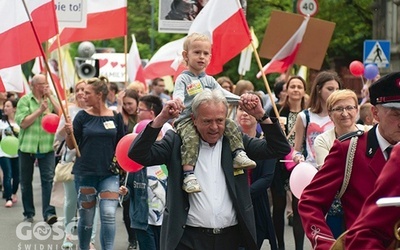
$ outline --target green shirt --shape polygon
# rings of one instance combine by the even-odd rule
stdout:
[[[48,109],[44,112],[28,127],[24,129],[21,128],[19,135],[19,151],[26,153],[47,153],[53,151],[54,134],[51,134],[43,130],[41,123],[43,117],[54,110],[53,105],[48,98]],[[23,96],[19,101],[17,105],[15,120],[18,125],[29,115],[35,111],[40,108],[40,103],[31,92]]]

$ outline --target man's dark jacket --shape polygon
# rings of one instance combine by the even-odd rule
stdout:
[[[182,190],[183,173],[181,161],[181,140],[178,134],[171,130],[166,133],[162,140],[156,141],[160,128],[151,128],[151,123],[137,136],[128,153],[129,157],[135,161],[145,166],[166,164],[168,168],[168,177],[167,200],[161,232],[161,250],[171,250],[176,248],[184,232],[189,208],[188,194]],[[223,141],[221,162],[224,173],[226,184],[235,209],[236,210],[238,223],[241,231],[243,244],[249,249],[257,249],[255,224],[253,208],[250,195],[247,175],[246,171],[241,174],[234,174],[233,161],[228,138],[223,137]],[[243,140],[246,153],[251,159],[256,160],[275,158],[280,158],[290,152],[290,147],[275,118],[272,118],[275,124],[261,124],[265,137],[264,139],[252,138],[243,134]]]

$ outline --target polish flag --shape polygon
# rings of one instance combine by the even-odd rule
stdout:
[[[35,29],[39,38],[40,42],[45,42],[51,38],[58,34],[58,27],[54,4],[54,0],[25,0],[28,9],[31,14],[32,20],[34,24]]]
[[[186,68],[181,62],[183,61],[181,53],[182,53],[184,40],[187,38],[183,36],[183,38],[170,42],[164,45],[155,53],[147,64],[144,68],[144,72],[146,79],[153,79],[158,77],[169,76],[174,75],[175,77],[179,73]]]
[[[251,62],[253,50],[253,45],[257,49],[259,45],[258,39],[257,38],[254,32],[254,30],[251,26],[250,30],[253,44],[248,45],[241,53],[240,59],[238,67],[238,74],[243,76],[245,75],[247,71],[249,71],[251,66]]]
[[[137,46],[136,40],[134,35],[132,35],[132,42],[128,57],[127,66],[127,71],[129,79],[132,82],[136,80],[139,81],[144,84],[145,88],[146,89],[147,89],[147,85],[146,84],[144,74],[144,70],[141,61],[140,55]]]
[[[305,34],[310,17],[306,16],[299,28],[280,50],[277,53],[270,61],[270,62],[263,67],[264,74],[273,73],[284,73],[294,62],[303,39],[304,34]],[[262,74],[260,70],[257,75],[257,78],[260,78]]]
[[[126,35],[127,25],[127,0],[87,0],[87,7],[88,11],[87,16],[87,28],[66,28],[62,30],[59,37],[61,46],[68,43],[90,40],[99,40],[120,37]],[[56,49],[58,45],[57,40],[50,46],[49,51]]]
[[[0,0],[0,15],[2,20],[0,23],[0,68],[6,68],[20,64],[30,60],[41,54],[41,44],[38,44],[35,32],[36,31],[38,36],[39,42],[43,42],[57,34],[57,28],[55,16],[54,3],[52,0],[34,0],[26,1],[28,10],[33,19],[31,23],[22,1],[18,0],[19,1]]]
[[[210,75],[215,75],[223,71],[223,65],[236,56],[251,43],[251,37],[247,22],[244,15],[242,8],[238,0],[210,0],[195,18],[189,30],[189,34],[194,33],[199,33],[208,35],[211,39],[212,43],[212,55],[210,63],[205,72]]]
[[[63,87],[62,87],[60,78],[58,75],[58,73],[51,62],[47,62],[50,69],[50,74],[48,71],[47,74],[47,82],[48,82],[53,93],[57,93],[55,91],[59,94],[61,99],[65,101],[65,93]],[[38,74],[46,72],[45,63],[44,65],[43,57],[37,57],[31,70],[32,74]],[[51,77],[52,78],[54,82],[54,87],[51,81]]]
[[[6,92],[10,91],[20,93],[24,92],[24,76],[22,70],[21,65],[18,65],[7,68],[0,69],[0,92]]]

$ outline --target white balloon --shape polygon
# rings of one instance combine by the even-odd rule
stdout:
[[[312,164],[305,162],[301,162],[295,167],[291,173],[289,181],[289,183],[291,191],[296,198],[300,199],[300,197],[305,187],[310,183],[317,172],[317,170]]]

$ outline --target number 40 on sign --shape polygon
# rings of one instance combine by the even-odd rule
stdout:
[[[318,12],[318,4],[317,0],[298,0],[297,5],[297,9],[298,13],[299,13],[306,16],[308,15],[313,16]]]

